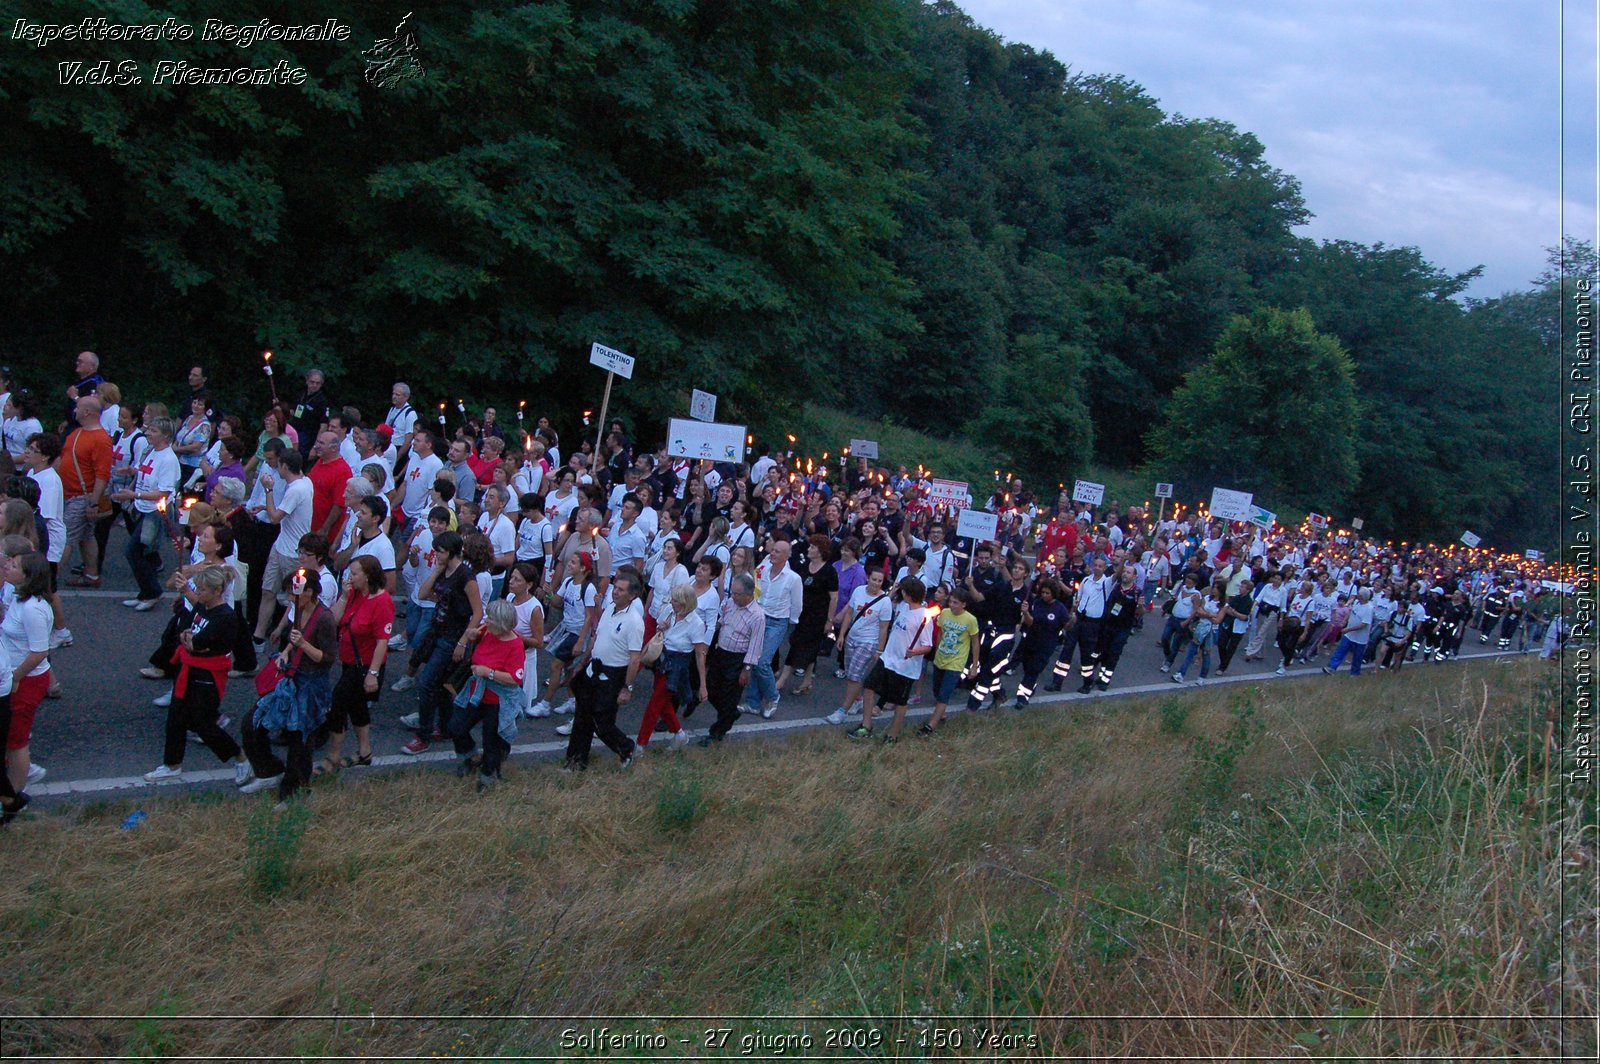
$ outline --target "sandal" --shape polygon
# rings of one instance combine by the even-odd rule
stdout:
[[[336,775],[340,770],[342,763],[337,763],[328,757],[323,757],[315,765],[312,772],[313,776]]]
[[[370,767],[372,763],[373,753],[370,751],[363,755],[347,755],[340,760],[339,764],[339,768]]]

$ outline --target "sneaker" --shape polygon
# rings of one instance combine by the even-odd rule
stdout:
[[[863,704],[862,700],[858,699],[845,709],[846,718],[861,718],[863,711]]]
[[[671,740],[673,748],[681,748],[687,745],[690,740],[690,735],[686,730],[680,729],[672,734]]]
[[[568,721],[558,726],[555,730],[556,734],[563,736],[570,736],[573,730],[573,721]]]
[[[182,772],[181,767],[175,768],[162,764],[143,775],[146,782],[157,782],[180,779]]]
[[[131,599],[122,600],[120,604],[124,607],[136,607],[140,604],[141,600],[136,597]]]
[[[1159,673],[1165,674],[1169,672],[1170,668],[1170,664],[1164,663],[1159,669]]]
[[[643,748],[635,745],[628,755],[622,758],[620,762],[619,769],[626,770],[642,757]]]
[[[842,725],[846,718],[846,712],[844,708],[840,707],[824,718],[825,722],[830,725]]]
[[[1286,675],[1286,668],[1280,664],[1275,670],[1275,675],[1280,676]]]
[[[910,697],[908,701],[908,706],[914,706],[919,705],[922,701],[922,696],[919,694],[915,694]]]
[[[431,744],[427,741],[416,737],[414,737],[401,747],[401,752],[409,756],[416,756],[425,753],[429,750]]]
[[[391,685],[390,690],[394,692],[403,692],[411,689],[416,686],[414,676],[403,675]]]
[[[527,717],[534,719],[544,718],[549,717],[552,713],[552,708],[547,700],[540,699],[531,706],[525,712]]]
[[[776,689],[772,703],[770,708],[775,710],[782,698],[782,693],[781,689]],[[763,717],[768,716],[769,715],[763,712]]]
[[[44,767],[36,763],[30,763],[27,774],[26,782],[25,786],[32,786],[37,784],[45,778],[48,770]]]
[[[1202,685],[1206,679],[1205,677],[1197,677],[1190,682],[1190,686],[1197,687]]]
[[[152,610],[162,601],[158,598],[154,599],[141,600],[132,608],[137,612],[147,612]]]
[[[847,737],[858,740],[863,739],[870,739],[873,733],[870,729],[864,726],[857,726],[856,728],[846,732]]]
[[[397,635],[388,640],[388,648],[392,651],[406,651],[409,647],[407,640],[404,635]]]
[[[170,689],[168,692],[152,700],[152,705],[165,708],[171,706],[173,698],[173,693]]]
[[[443,742],[451,738],[444,732],[442,728],[436,725],[431,737],[431,742]]]
[[[845,679],[845,669],[840,668],[833,671],[836,679]]]
[[[288,811],[290,806],[288,800],[283,800],[274,804],[271,808],[271,812],[275,814],[282,814]]]
[[[259,652],[267,646],[267,641],[265,638],[252,636],[252,643],[254,648]]]
[[[759,712],[763,719],[771,719],[775,713],[778,703],[776,697],[773,702]]]
[[[283,779],[282,773],[266,778],[256,778],[247,782],[239,787],[240,793],[253,794],[278,785]]]
[[[1172,674],[1171,679],[1173,683],[1182,684],[1184,681],[1184,675],[1180,672]]]
[[[1321,671],[1324,675],[1329,675],[1333,674],[1333,669],[1327,666],[1322,666]]]
[[[497,781],[493,776],[479,775],[477,783],[476,790],[479,795],[487,793],[495,787]]]
[[[156,667],[147,665],[139,670],[139,675],[144,678],[152,680],[163,680],[167,678],[164,672]]]
[[[935,734],[935,729],[927,723],[923,723],[917,730],[915,734],[919,737],[928,737]]]
[[[557,715],[571,715],[575,710],[575,697],[569,697],[565,702],[553,708],[552,712]]]
[[[73,644],[73,636],[70,629],[62,628],[52,631],[49,640],[49,648],[53,650],[58,648],[69,647]]]
[[[254,777],[253,770],[248,761],[233,764],[235,786],[241,788],[251,781]]]
[[[404,727],[415,730],[420,726],[420,714],[416,711],[399,718],[399,723]]]
[[[585,772],[588,766],[586,762],[572,758],[568,758],[561,767],[561,771],[568,773]]]

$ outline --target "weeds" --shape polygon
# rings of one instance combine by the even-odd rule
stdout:
[[[245,868],[246,886],[254,896],[260,899],[268,899],[285,891],[291,884],[295,871],[295,863],[310,816],[309,806],[303,801],[291,801],[282,813],[274,813],[263,803],[257,803],[247,825]],[[346,876],[353,880],[355,876],[346,870]]]

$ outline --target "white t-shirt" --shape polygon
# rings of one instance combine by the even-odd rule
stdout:
[[[544,477],[543,467],[537,462],[524,461],[513,478],[511,486],[513,493],[519,497],[523,494],[535,494],[539,493]]]
[[[619,614],[613,605],[609,605],[602,614],[597,624],[592,656],[595,661],[610,668],[619,668],[627,665],[632,652],[642,650],[644,626],[643,611],[639,603],[635,600]]]
[[[700,617],[705,627],[708,639],[714,634],[720,611],[721,595],[714,581],[705,591],[697,596],[696,612]]]
[[[561,584],[558,593],[563,603],[563,612],[559,631],[564,634],[581,632],[586,619],[586,610],[597,603],[597,592],[594,583],[581,583],[569,577]]]
[[[670,600],[672,590],[677,586],[692,583],[693,579],[687,568],[680,563],[675,565],[670,573],[664,571],[664,563],[658,562],[651,570],[649,581],[651,592],[651,601],[650,614],[659,624],[664,622],[673,611]]]
[[[6,671],[9,676],[28,654],[42,652],[48,655],[50,634],[53,622],[53,613],[47,598],[37,595],[26,600],[11,599],[4,620],[0,625],[0,651],[10,664]],[[28,673],[30,677],[42,675],[51,669],[47,655]]]
[[[164,492],[170,501],[177,490],[182,470],[178,459],[169,446],[158,451],[151,449],[146,452],[137,466],[133,491],[137,493]],[[134,507],[139,513],[151,513],[159,509],[156,501],[140,498],[135,500]]]
[[[384,455],[375,453],[367,458],[361,458],[357,452],[355,463],[351,464],[355,475],[360,475],[363,468],[367,465],[376,465],[382,468],[384,476],[383,482],[379,487],[379,492],[384,495],[386,499],[395,486],[392,462],[388,461]]]
[[[849,602],[853,618],[846,642],[847,646],[876,646],[880,635],[882,622],[893,618],[894,607],[890,595],[885,591],[874,595],[863,585],[854,589]],[[867,609],[868,602],[872,603],[871,608]]]
[[[38,471],[30,471],[27,475],[37,483],[40,488],[39,515],[45,519],[48,533],[47,561],[54,563],[60,562],[64,553],[66,530],[64,519],[64,485],[55,470],[48,466]]]
[[[536,595],[530,595],[526,601],[520,604],[512,602],[515,609],[517,618],[514,632],[520,637],[532,637],[531,619],[536,615],[543,619],[543,609]]]
[[[924,656],[908,657],[910,651],[923,647],[931,647],[936,618],[927,607],[914,607],[902,602],[895,610],[889,637],[881,658],[884,668],[906,678],[914,680],[921,676]]]
[[[516,561],[535,561],[545,558],[552,547],[555,537],[555,528],[547,518],[536,521],[525,518],[520,521],[517,530]]]
[[[278,507],[283,517],[279,524],[279,533],[272,547],[275,552],[286,557],[297,558],[299,540],[309,532],[314,502],[314,489],[309,477],[302,476],[285,487],[283,498]]]
[[[648,548],[648,536],[637,520],[625,530],[618,526],[612,529],[609,538],[612,554],[613,571],[619,567],[636,562],[642,562]]]
[[[565,527],[571,514],[578,508],[581,502],[581,495],[575,490],[571,490],[564,498],[556,492],[552,492],[547,495],[545,501],[547,518],[558,528]]]
[[[408,590],[409,600],[413,605],[427,609],[433,608],[436,604],[430,599],[425,601],[418,597],[418,592],[435,566],[437,559],[436,553],[433,548],[433,534],[431,528],[423,524],[418,530],[408,549],[407,558],[402,574]],[[414,547],[418,553],[418,561],[414,566],[410,560],[410,547]]]
[[[1371,636],[1373,620],[1373,607],[1371,602],[1362,603],[1358,601],[1350,610],[1342,635],[1353,644],[1365,645]],[[1366,625],[1358,630],[1351,630],[1362,624]]]
[[[490,543],[492,554],[496,556],[507,553],[514,553],[518,545],[517,540],[516,528],[511,519],[503,511],[496,520],[492,518],[489,513],[485,512],[479,516],[477,528],[485,534]]]
[[[5,420],[0,429],[0,435],[3,435],[4,446],[13,459],[19,460],[25,449],[28,438],[43,431],[40,421],[36,418],[20,419],[13,418]]]
[[[379,530],[370,540],[363,543],[359,542],[352,555],[352,559],[364,556],[370,556],[379,562],[381,568],[386,572],[396,570],[396,557],[392,541]]]
[[[415,411],[408,403],[401,407],[391,407],[386,415],[385,424],[389,425],[393,431],[392,436],[397,438],[414,432],[417,416]]]
[[[424,519],[430,506],[430,494],[437,474],[444,464],[438,456],[432,454],[420,459],[413,455],[405,475],[405,489],[402,501],[402,508],[407,518]]]

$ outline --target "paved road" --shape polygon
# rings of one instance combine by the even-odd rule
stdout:
[[[113,557],[106,571],[106,589],[89,592],[63,591],[75,643],[51,655],[66,697],[44,702],[33,733],[32,754],[49,771],[46,779],[29,790],[37,798],[147,787],[139,777],[160,762],[166,711],[150,703],[167,685],[143,679],[137,673],[156,646],[168,615],[166,606],[141,615],[118,604],[132,595],[133,581],[119,551],[126,538],[118,531],[112,538]],[[1159,670],[1160,614],[1152,614],[1144,629],[1130,639],[1110,693],[1078,696],[1071,682],[1065,695],[1036,695],[1034,703],[1102,698],[1121,693],[1173,689]],[[838,704],[844,684],[834,678],[830,661],[812,694],[803,698],[785,695],[772,721],[746,715],[735,729],[734,736],[790,731],[815,725]],[[411,735],[396,719],[415,709],[414,692],[397,694],[386,689],[373,719],[373,744],[381,765],[414,764],[419,760],[450,761],[450,744],[439,744],[422,760],[402,756],[398,749]],[[557,756],[566,743],[553,730],[564,718],[522,722],[516,756]],[[230,777],[207,748],[191,739],[183,783],[159,786],[211,785]],[[233,735],[254,697],[250,679],[229,683],[223,709],[233,718]],[[648,673],[640,675],[632,704],[624,709],[620,724],[634,735],[649,691]],[[1237,655],[1228,677],[1213,682],[1272,678],[1273,661],[1245,663]],[[713,716],[705,706],[691,720],[696,738],[708,727]],[[1470,636],[1463,648],[1467,657],[1493,653]],[[597,743],[594,762],[598,768],[612,759]],[[1314,667],[1292,670],[1290,677],[1317,673]],[[911,713],[919,717],[931,708],[925,701]],[[1015,691],[1015,676],[1005,683],[1008,696]],[[659,734],[653,744],[665,747]]]

